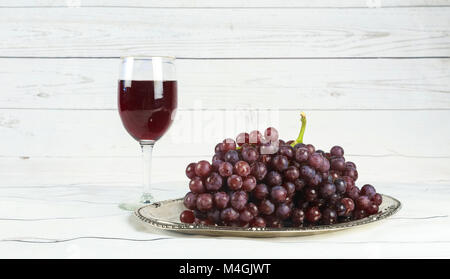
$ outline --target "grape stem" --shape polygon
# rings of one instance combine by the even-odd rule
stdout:
[[[306,126],[306,114],[303,112],[301,112],[301,127],[300,132],[298,137],[291,145],[293,148],[296,144],[300,143],[303,143],[303,138]]]

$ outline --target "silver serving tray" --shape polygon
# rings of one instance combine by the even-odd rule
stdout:
[[[135,216],[146,225],[164,230],[190,234],[194,234],[216,236],[262,237],[300,236],[323,233],[357,227],[382,220],[398,212],[401,207],[400,201],[388,195],[382,195],[383,199],[379,213],[362,219],[348,222],[330,225],[322,225],[306,227],[274,228],[248,228],[217,226],[211,226],[187,224],[179,222],[179,215],[185,208],[183,204],[183,198],[163,201],[144,206],[135,211]]]

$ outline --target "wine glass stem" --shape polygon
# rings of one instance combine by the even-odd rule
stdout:
[[[144,203],[150,203],[154,202],[154,198],[151,193],[151,180],[152,158],[152,152],[155,141],[140,141],[140,143],[142,151],[142,155],[143,169],[142,168],[143,174],[143,193],[141,198],[141,202]]]

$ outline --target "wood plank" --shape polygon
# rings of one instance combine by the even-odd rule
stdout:
[[[110,204],[117,201],[117,197],[122,197],[125,188],[129,196],[138,196],[140,192],[141,178],[142,174],[140,158],[137,153],[135,157],[127,158],[114,157],[106,158],[81,157],[75,158],[40,158],[32,157],[26,160],[18,158],[0,158],[0,174],[2,178],[0,182],[0,187],[15,188],[21,188],[24,193],[16,198],[31,196],[32,188],[37,189],[54,188],[68,194],[65,198],[67,203],[83,200],[90,204]],[[424,192],[431,190],[438,184],[445,184],[450,182],[450,173],[449,169],[450,159],[446,158],[415,158],[391,157],[347,156],[347,160],[352,160],[357,164],[359,175],[357,185],[361,187],[368,182],[379,188],[380,192],[390,194],[390,185],[405,183],[416,183],[422,186]],[[188,180],[185,176],[185,168],[191,162],[210,158],[206,156],[194,156],[175,158],[156,156],[154,160],[152,171],[152,180],[155,184],[154,186],[159,192],[158,197],[167,197],[165,190],[174,197],[182,195],[188,188]],[[86,197],[90,190],[101,194],[106,187],[110,191],[103,197]],[[170,183],[171,192],[164,188],[163,183]],[[48,196],[46,200],[52,200],[56,196]],[[402,189],[408,194],[408,188]]]
[[[200,8],[207,8],[212,7],[217,8],[224,7],[243,8],[262,7],[269,8],[276,7],[301,8],[322,7],[320,8],[338,7],[342,8],[357,7],[411,7],[424,6],[428,7],[437,6],[449,6],[449,2],[445,0],[397,0],[381,1],[373,0],[369,1],[355,0],[342,0],[338,1],[334,0],[309,1],[305,0],[269,0],[251,1],[231,0],[226,1],[214,0],[198,0],[194,1],[172,0],[158,0],[154,1],[138,0],[130,0],[126,1],[122,0],[69,0],[63,2],[59,0],[4,0],[1,7],[70,7],[95,7],[99,6],[104,7],[124,6],[131,7],[149,7]]]
[[[295,238],[299,241],[280,246],[280,243],[272,243],[268,240],[254,240],[231,238],[196,238],[190,239],[183,235],[176,234],[169,240],[152,235],[141,241],[135,241],[99,239],[93,238],[89,239],[77,239],[63,243],[41,244],[43,243],[4,242],[0,243],[0,249],[4,254],[0,255],[5,258],[22,258],[26,259],[35,258],[97,258],[101,259],[116,258],[124,258],[128,259],[141,258],[145,259],[154,258],[158,259],[185,258],[209,258],[226,259],[233,258],[237,253],[243,258],[261,259],[286,258],[298,259],[302,258],[309,259],[352,258],[357,257],[363,259],[397,258],[401,259],[410,258],[425,259],[448,258],[450,245],[447,241],[417,241],[412,243],[398,242],[381,242],[368,243],[356,242],[352,243],[318,242],[313,239]],[[366,229],[351,235],[356,238],[366,233]],[[393,231],[382,225],[384,235]],[[331,239],[340,232],[336,232],[325,236]],[[410,229],[414,229],[418,227],[416,222]],[[449,227],[442,227],[438,230],[445,230]],[[277,253],[267,253],[267,251],[277,251]],[[397,234],[410,232],[412,231],[402,231]],[[301,253],[298,252],[301,246]]]
[[[0,257],[6,256],[3,251],[8,251],[7,257],[39,257],[47,255],[54,257],[149,257],[148,251],[172,251],[164,256],[182,255],[186,257],[198,255],[219,256],[208,248],[214,240],[214,246],[221,250],[220,256],[232,255],[238,250],[242,256],[257,257],[263,255],[259,247],[272,247],[285,256],[299,257],[298,246],[302,246],[309,255],[324,256],[322,249],[331,249],[331,253],[337,257],[348,257],[361,253],[361,257],[406,257],[443,256],[448,254],[449,236],[447,232],[450,224],[448,203],[449,191],[449,184],[404,184],[394,183],[383,185],[383,191],[400,199],[403,203],[403,208],[394,216],[382,222],[336,233],[303,237],[260,239],[228,238],[208,238],[169,233],[156,230],[145,229],[131,217],[129,212],[120,211],[115,205],[121,193],[125,192],[127,187],[122,187],[120,192],[108,185],[82,188],[74,185],[60,188],[29,188],[27,192],[20,188],[0,188],[0,248]],[[171,184],[166,184],[172,198],[181,195],[173,189]],[[200,249],[186,249],[195,245]],[[107,254],[101,254],[109,250],[114,251]],[[73,201],[81,196],[83,200]],[[99,203],[85,203],[95,200]],[[27,254],[32,249],[34,254]],[[423,225],[417,227],[418,222]],[[336,255],[333,251],[340,251]]]
[[[109,180],[91,184],[95,180],[101,181],[89,174],[90,184],[66,184],[68,179],[61,175],[59,182],[54,179],[58,171],[62,170],[62,167],[56,167],[52,176],[48,176],[47,182],[51,182],[52,178],[56,181],[55,184],[45,186],[37,184],[31,180],[21,182],[30,183],[26,186],[21,186],[17,181],[10,184],[6,181],[0,182],[0,223],[9,221],[13,224],[15,220],[23,224],[33,222],[44,224],[48,221],[56,221],[69,222],[73,220],[123,216],[129,214],[116,207],[120,202],[124,201],[124,197],[131,196],[129,192],[136,194],[133,199],[138,197],[142,189],[133,183],[129,184],[119,184],[115,181]],[[402,210],[393,218],[398,223],[407,220],[426,220],[447,218],[447,222],[450,222],[450,210],[448,206],[448,200],[450,193],[449,181],[436,183],[431,181],[423,183],[412,182],[408,183],[397,182],[388,182],[384,179],[375,179],[370,182],[376,186],[378,192],[390,195],[400,200],[403,204]],[[159,200],[183,197],[188,190],[186,178],[181,181],[174,181],[156,182],[152,190]],[[55,166],[58,162],[69,167],[69,160],[53,159]],[[435,206],[413,206],[421,202],[433,202]],[[42,163],[49,166],[48,160],[36,160],[34,164]],[[15,166],[21,165],[10,162]],[[38,183],[44,181],[38,179]],[[366,183],[361,181],[359,185]],[[134,178],[128,181],[133,182]],[[11,207],[16,207],[12,211]],[[5,233],[4,229],[0,233]]]
[[[442,111],[307,111],[308,119],[308,126],[305,136],[305,142],[310,142],[322,149],[326,150],[337,144],[345,147],[347,155],[362,155],[388,157],[394,156],[411,157],[433,157],[448,158],[450,154],[450,130],[446,128],[444,120],[450,118],[450,110]],[[32,157],[52,157],[71,156],[108,157],[139,156],[138,144],[129,136],[123,127],[117,111],[75,110],[0,110],[0,155],[11,157],[27,156]],[[277,127],[283,140],[296,138],[299,130],[299,111],[260,111],[252,110],[230,111],[200,111],[193,111],[179,111],[170,130],[157,144],[154,156],[203,156],[212,157],[215,144],[227,137],[233,137],[242,131],[263,130],[269,126]]]
[[[177,68],[180,100],[179,107],[183,109],[201,108],[212,109],[237,108],[267,108],[315,110],[390,109],[450,109],[450,59],[418,59],[396,60],[379,59],[369,60],[338,59],[336,60],[177,60]],[[0,72],[3,88],[0,98],[0,108],[26,108],[73,109],[117,109],[116,96],[119,59],[0,59],[0,63],[6,65]]]
[[[20,239],[44,243],[53,240],[60,240],[81,237],[94,237],[136,239],[147,239],[154,236],[166,237],[172,236],[155,230],[147,230],[143,231],[139,224],[135,224],[130,217],[130,213],[122,211],[116,206],[91,206],[87,218],[53,218],[38,220],[26,219],[2,218],[6,215],[19,216],[28,212],[27,217],[35,215],[44,216],[63,216],[67,211],[62,208],[63,203],[55,202],[47,202],[49,208],[42,209],[43,203],[33,200],[15,202],[19,210],[15,215],[9,198],[2,199],[2,210],[4,214],[0,220],[0,224],[4,228],[0,235],[0,239]],[[429,225],[413,231],[417,233],[424,232],[428,226],[429,235],[418,238],[417,234],[406,233],[402,235],[397,233],[383,236],[382,241],[389,242],[409,242],[438,240],[443,241],[450,241],[448,234],[443,233],[444,229],[450,226],[449,210],[445,206],[444,198],[438,196],[441,191],[437,190],[431,195],[425,195],[428,199],[423,203],[430,206],[418,215],[403,210],[383,224],[372,225],[367,228],[367,233],[356,239],[349,237],[353,234],[357,234],[359,230],[338,234],[332,241],[325,238],[316,240],[322,242],[347,242],[351,243],[362,242],[367,243],[376,242],[381,238],[373,238],[373,233],[378,232],[383,229],[387,235],[386,226],[404,232],[418,222]],[[280,243],[296,242],[301,240],[296,238],[290,239],[285,238],[271,240]],[[108,210],[116,215],[107,216],[101,215],[101,211]],[[416,200],[407,198],[401,200],[406,204],[410,202],[416,202]],[[420,217],[426,214],[436,214],[434,218]],[[130,225],[130,221],[141,230],[136,230]],[[81,212],[83,206],[90,207],[79,203],[78,208]],[[414,193],[420,194],[420,190],[415,188]],[[430,226],[436,228],[430,231]],[[104,226],[94,225],[100,223]],[[444,195],[448,198],[448,192]],[[69,204],[69,210],[73,207]],[[108,193],[106,188],[104,194]],[[432,203],[433,199],[437,202]],[[32,210],[34,208],[41,210]],[[55,229],[49,230],[50,227]]]
[[[1,56],[79,56],[96,57],[148,54],[157,55],[172,55],[180,57],[381,57],[450,56],[450,36],[448,32],[450,25],[448,18],[450,7],[434,8],[350,9],[210,9],[206,12],[202,9],[150,9],[82,8],[72,9],[62,8],[0,9],[0,31],[3,35],[3,42],[0,46]]]

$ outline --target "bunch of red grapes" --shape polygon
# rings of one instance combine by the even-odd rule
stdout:
[[[187,209],[180,214],[181,222],[208,225],[251,227],[270,227],[274,228],[319,225],[328,225],[366,217],[378,212],[382,197],[372,185],[366,184],[360,189],[355,185],[358,175],[356,166],[353,162],[345,161],[343,147],[333,146],[329,152],[315,149],[314,145],[290,141],[286,142],[278,138],[278,131],[271,126],[265,130],[264,135],[258,131],[238,134],[236,140],[227,139],[216,145],[212,163],[204,160],[189,164],[186,169],[186,175],[190,179],[189,186],[190,190],[184,198],[184,204]]]

